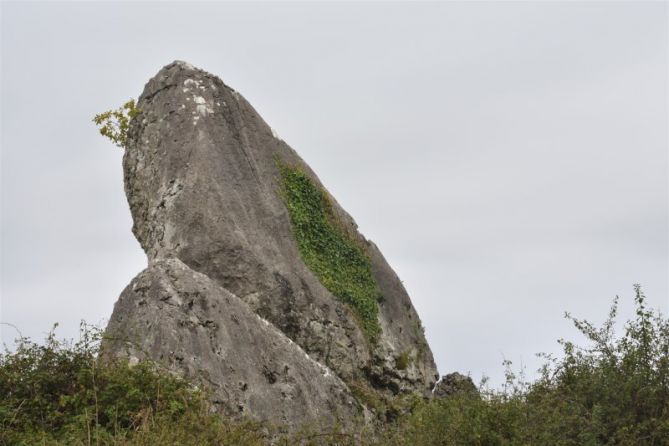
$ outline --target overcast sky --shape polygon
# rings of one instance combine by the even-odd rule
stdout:
[[[122,288],[146,266],[146,257],[131,232],[131,217],[122,187],[121,151],[97,134],[91,116],[141,94],[144,84],[163,66],[178,58],[216,74],[244,95],[274,129],[311,165],[329,190],[358,223],[362,232],[377,243],[408,289],[422,320],[440,372],[470,372],[477,382],[484,373],[501,382],[503,358],[537,369],[536,352],[558,352],[557,338],[577,338],[563,311],[601,323],[615,294],[622,296],[622,319],[632,318],[632,284],[641,283],[652,306],[668,313],[667,2],[636,2],[350,3],[256,3],[252,4],[192,3],[1,3],[2,259],[0,321],[14,324],[26,335],[40,340],[55,321],[62,336],[76,337],[80,319],[104,325]],[[4,324],[0,329],[3,343],[11,343],[17,332]]]

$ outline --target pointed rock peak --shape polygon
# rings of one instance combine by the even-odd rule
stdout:
[[[170,65],[174,65],[180,68],[190,70],[199,70],[201,69],[195,67],[191,64],[187,62],[180,60],[175,60],[175,61],[168,65],[168,68]]]
[[[158,75],[166,71],[175,70],[189,72],[194,75],[203,75],[212,77],[216,77],[215,76],[203,69],[195,66],[185,61],[180,60],[176,60],[171,63],[163,67],[158,73]]]
[[[114,338],[132,335],[146,355],[192,377],[208,375],[217,397],[244,408],[244,413],[260,419],[297,426],[314,418],[293,406],[314,402],[309,414],[339,413],[351,423],[361,412],[343,408],[351,401],[364,412],[365,399],[389,400],[408,393],[430,396],[438,374],[419,318],[404,287],[377,247],[358,232],[354,220],[336,201],[297,153],[277,136],[247,101],[215,76],[180,61],[167,65],[148,82],[137,104],[142,113],[131,122],[123,163],[125,188],[134,223],[133,231],[150,260],[150,266],[122,294],[106,331]],[[273,392],[277,382],[292,383],[295,394],[305,398],[285,398],[282,392]],[[242,394],[227,387],[231,379],[252,382]],[[107,349],[121,355],[128,351],[122,344],[108,344]],[[267,380],[262,381],[256,371],[265,369]],[[251,339],[258,339],[265,347],[255,348]],[[281,355],[269,354],[281,344]]]

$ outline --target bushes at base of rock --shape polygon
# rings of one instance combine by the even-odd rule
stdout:
[[[177,376],[160,370],[152,363],[142,362],[133,366],[126,361],[98,361],[100,333],[98,329],[82,325],[80,341],[74,344],[57,340],[52,330],[42,346],[24,338],[18,340],[15,351],[0,355],[0,445],[32,445],[36,444],[59,445],[149,445],[192,444],[255,445],[264,444],[262,430],[254,423],[232,424],[210,412],[211,405],[205,393]]]
[[[148,362],[132,366],[125,362],[98,363],[97,333],[84,329],[81,341],[75,344],[61,343],[51,334],[43,346],[21,338],[15,351],[0,355],[0,445],[206,445],[261,445],[270,443],[270,437],[278,445],[386,445],[390,446],[479,445],[575,445],[665,446],[669,437],[669,319],[646,309],[643,293],[636,287],[637,318],[625,324],[624,335],[618,339],[613,336],[613,320],[617,311],[615,302],[603,327],[598,329],[588,322],[570,318],[592,345],[583,348],[563,340],[564,356],[560,359],[549,358],[538,381],[530,383],[518,378],[508,368],[506,385],[499,391],[484,388],[475,393],[459,376],[450,380],[465,391],[445,392],[445,396],[427,401],[412,401],[404,407],[412,411],[394,410],[384,401],[364,397],[365,388],[354,388],[357,397],[378,412],[398,414],[396,420],[385,424],[375,433],[317,432],[306,427],[298,433],[281,435],[281,426],[266,426],[248,421],[231,422],[213,413],[205,393],[173,375],[161,372]]]
[[[623,337],[614,337],[614,321],[617,311],[617,298],[601,329],[588,322],[567,316],[591,344],[583,348],[561,339],[564,355],[559,359],[549,357],[537,381],[530,383],[512,373],[507,362],[506,383],[502,391],[484,389],[478,394],[474,392],[454,392],[449,396],[422,403],[394,429],[383,444],[399,446],[444,445],[533,445],[570,446],[590,445],[669,446],[669,319],[645,308],[645,298],[637,285],[635,289],[636,318],[625,325]]]

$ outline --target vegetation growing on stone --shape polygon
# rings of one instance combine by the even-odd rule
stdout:
[[[353,379],[345,381],[351,391],[352,395],[370,411],[374,415],[375,419],[384,425],[392,424],[402,417],[408,415],[421,403],[422,397],[414,393],[406,393],[397,395],[393,395],[381,392],[370,384],[367,380],[361,379]]]
[[[138,115],[141,111],[136,107],[134,99],[130,99],[116,110],[111,110],[98,114],[93,118],[93,122],[99,127],[100,134],[106,137],[119,147],[125,148],[127,141],[127,134],[131,119]]]
[[[405,370],[410,364],[413,359],[411,356],[411,351],[409,350],[405,350],[399,355],[395,358],[395,363],[398,370]]]
[[[294,233],[302,259],[329,291],[352,308],[369,338],[375,340],[382,331],[378,322],[378,302],[380,298],[380,292],[372,275],[371,262],[364,249],[342,226],[334,214],[331,203],[326,192],[314,184],[307,174],[298,168],[289,167],[279,162],[282,184],[282,194],[291,219]]]

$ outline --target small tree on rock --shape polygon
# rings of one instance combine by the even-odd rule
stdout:
[[[117,147],[126,148],[127,134],[131,119],[138,115],[140,111],[136,106],[134,99],[130,99],[119,108],[115,110],[111,110],[98,114],[93,118],[93,122],[99,127],[100,134],[110,139]]]

